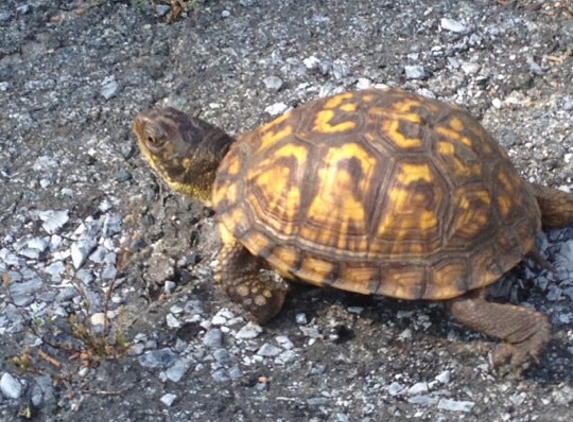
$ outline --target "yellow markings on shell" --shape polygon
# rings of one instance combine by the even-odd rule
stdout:
[[[261,141],[260,151],[266,149],[274,145],[289,136],[293,133],[293,127],[290,125],[284,125],[282,128],[278,129],[284,121],[285,122],[290,116],[292,112],[288,112],[278,117],[272,121],[263,126],[256,131],[261,135],[260,141]]]
[[[497,199],[498,205],[502,216],[506,217],[509,213],[512,207],[512,204],[510,199],[504,196],[498,196]]]
[[[276,246],[273,251],[272,255],[268,259],[269,262],[274,269],[282,276],[289,279],[293,278],[291,271],[293,269],[298,258],[298,252],[291,247],[283,246]]]
[[[298,211],[301,198],[300,181],[304,174],[292,174],[297,168],[301,170],[301,165],[281,165],[280,158],[294,158],[297,163],[305,163],[308,152],[305,147],[294,144],[287,144],[275,151],[272,157],[262,162],[249,176],[249,180],[256,189],[249,194],[249,203],[253,208],[257,217],[265,224],[284,235],[292,235],[295,231],[296,215]]]
[[[414,182],[421,181],[431,183],[433,180],[433,175],[429,165],[424,163],[402,163],[400,166],[400,171],[397,176],[398,181],[402,184],[408,185]]]
[[[437,151],[439,156],[443,157],[444,161],[449,165],[451,163],[453,168],[452,169],[456,177],[462,177],[466,178],[479,175],[482,173],[482,169],[479,163],[467,163],[462,161],[455,155],[456,151],[456,144],[441,141],[437,143]]]
[[[454,130],[450,128],[447,128],[442,126],[438,126],[433,129],[438,133],[448,139],[453,140],[459,141],[461,138],[460,132]]]
[[[343,102],[345,100],[354,98],[355,93],[351,92],[346,92],[331,97],[325,102],[324,107],[326,109],[335,109],[339,107]]]
[[[357,109],[357,105],[354,103],[345,103],[347,104],[343,104],[337,109],[347,112],[355,112]]]
[[[303,238],[325,245],[336,247],[341,250],[349,250],[361,251],[366,250],[366,216],[365,205],[362,201],[368,191],[369,182],[372,178],[372,172],[378,161],[359,145],[354,143],[348,143],[340,146],[329,148],[324,157],[324,165],[318,171],[319,185],[321,189],[315,196],[308,210],[308,217],[312,224],[306,224],[301,227],[300,233]],[[356,160],[360,167],[362,173],[354,176],[344,164],[350,160]],[[359,231],[353,236],[349,235],[351,228]],[[359,236],[362,232],[364,237]]]
[[[230,175],[234,175],[238,174],[241,168],[241,164],[240,164],[238,155],[232,155],[234,156],[230,157],[227,163],[225,171]]]
[[[464,129],[464,125],[462,121],[459,119],[455,117],[449,121],[450,128],[458,132],[460,132]]]
[[[298,272],[299,277],[309,283],[315,285],[320,286],[324,284],[324,280],[331,274],[334,267],[333,263],[317,258],[311,256],[307,256],[302,259],[300,270]]]
[[[433,181],[434,177],[428,164],[420,163],[402,163],[396,176],[398,183],[396,187],[390,189],[388,193],[390,208],[383,213],[384,217],[378,229],[378,233],[381,237],[387,233],[394,233],[395,240],[402,240],[411,230],[426,231],[438,227],[438,220],[434,209],[426,209],[428,198],[423,192],[417,192],[410,187],[412,183],[425,182],[428,187],[434,186]]]
[[[501,172],[497,175],[498,180],[502,183],[502,184],[505,190],[511,192],[516,188],[515,184],[509,179],[505,173]]]
[[[459,140],[462,144],[469,148],[473,150],[474,146],[474,144],[472,140],[470,138],[466,137],[461,137]]]
[[[438,148],[438,152],[440,155],[449,156],[453,155],[455,152],[455,147],[452,143],[446,142],[438,142],[437,146]]]
[[[269,239],[264,235],[260,232],[256,230],[250,230],[248,234],[241,238],[241,241],[253,255],[258,256],[260,255],[261,251],[269,247],[270,243]]]
[[[400,121],[395,119],[390,119],[384,121],[382,130],[393,143],[401,149],[419,148],[423,145],[421,139],[417,138],[406,138],[400,131]]]
[[[334,117],[336,113],[332,110],[322,110],[318,112],[317,111],[312,130],[314,132],[325,133],[329,134],[336,133],[345,132],[356,128],[356,122],[348,120],[331,126],[330,122]]]
[[[332,286],[336,288],[361,294],[369,294],[373,293],[370,289],[370,282],[375,281],[379,281],[378,269],[373,267],[349,266],[349,264],[342,264],[340,270],[338,279],[332,283]]]
[[[403,267],[398,269],[390,269],[383,271],[384,281],[380,286],[377,293],[381,295],[404,299],[413,299],[417,298],[413,294],[421,286],[425,279],[425,275],[423,269],[413,268],[409,269]]]
[[[457,192],[456,208],[454,231],[464,238],[470,238],[478,234],[481,228],[485,226],[488,222],[488,211],[491,205],[491,196],[487,191],[483,190],[466,192],[462,188]],[[476,204],[476,198],[481,204]]]

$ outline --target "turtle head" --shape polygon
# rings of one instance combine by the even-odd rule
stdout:
[[[211,193],[217,169],[233,140],[222,130],[204,121],[173,108],[165,108],[146,111],[141,113],[137,116],[133,125],[133,129],[144,157],[154,170],[172,189],[202,202],[207,206],[211,206]]]

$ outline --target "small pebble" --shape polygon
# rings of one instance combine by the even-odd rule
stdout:
[[[456,20],[448,18],[442,18],[440,22],[440,26],[444,29],[451,32],[458,33],[466,33],[468,29],[467,30],[467,26],[460,22]]]
[[[449,370],[446,370],[444,371],[435,377],[435,380],[443,384],[447,384],[449,383],[451,378],[451,374]]]
[[[448,399],[443,398],[438,401],[437,408],[445,410],[463,412],[470,412],[473,407],[474,407],[475,403],[470,401],[459,401]]]
[[[171,406],[177,397],[175,394],[167,393],[161,397],[160,401],[167,406]]]
[[[52,234],[57,233],[69,220],[68,210],[60,211],[54,211],[51,210],[39,212],[38,216],[43,222],[42,226],[47,233]]]
[[[0,390],[4,397],[11,399],[18,399],[20,396],[22,391],[22,387],[19,381],[13,377],[10,373],[5,372],[0,379]]]
[[[268,77],[263,79],[263,82],[267,90],[275,92],[279,91],[282,87],[283,83],[282,79],[276,76],[270,76]]]
[[[285,103],[279,102],[268,106],[264,109],[265,112],[271,116],[277,116],[282,114],[288,110],[289,108]]]
[[[120,91],[120,85],[116,80],[114,75],[105,78],[102,84],[102,88],[100,94],[107,100],[108,100],[116,96]]]
[[[421,80],[425,79],[429,76],[428,75],[424,67],[419,65],[408,65],[404,67],[404,68],[406,79],[415,80]]]
[[[244,326],[236,333],[235,337],[239,339],[253,339],[259,336],[262,332],[263,331],[260,325],[250,322]]]
[[[269,343],[265,343],[259,349],[256,354],[260,356],[267,357],[273,357],[278,356],[284,350],[280,348],[273,345]]]
[[[143,366],[149,368],[166,368],[172,365],[176,361],[177,356],[172,350],[168,348],[163,348],[165,349],[151,350],[146,352],[139,357],[139,363]]]
[[[187,359],[177,358],[174,364],[165,371],[165,373],[168,379],[173,382],[179,382],[183,377],[190,367],[191,365],[191,361]]]
[[[218,328],[212,328],[207,331],[204,336],[203,340],[203,344],[208,347],[215,348],[221,348],[223,345],[223,332]]]

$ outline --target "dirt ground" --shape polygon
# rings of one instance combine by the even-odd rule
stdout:
[[[556,268],[555,275],[530,263],[522,264],[493,287],[492,294],[539,310],[550,317],[554,337],[542,359],[519,380],[495,373],[489,362],[494,342],[453,322],[442,304],[411,303],[294,285],[282,312],[265,327],[250,325],[213,282],[212,268],[219,244],[212,213],[198,203],[169,191],[153,174],[140,155],[130,127],[136,114],[149,107],[171,105],[200,116],[235,135],[271,119],[277,113],[323,95],[381,84],[397,86],[465,106],[500,141],[525,179],[573,192],[573,2],[563,1],[198,0],[181,18],[173,19],[169,5],[158,4],[156,14],[146,1],[3,0],[0,7],[0,269],[5,286],[0,292],[0,420],[52,421],[378,421],[382,420],[573,421],[573,227],[540,235],[538,246]],[[98,330],[113,331],[103,344]]]

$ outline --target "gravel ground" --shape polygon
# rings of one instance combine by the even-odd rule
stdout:
[[[109,421],[358,421],[403,420],[572,421],[573,409],[573,227],[540,235],[538,246],[555,268],[554,274],[526,262],[492,287],[492,295],[533,307],[550,316],[554,337],[542,359],[519,381],[493,373],[489,363],[492,341],[453,323],[441,304],[413,303],[366,297],[295,285],[282,313],[264,328],[248,323],[212,282],[212,268],[219,242],[211,213],[199,204],[167,191],[142,160],[130,128],[136,112],[152,106],[169,104],[197,114],[235,134],[263,123],[280,112],[322,95],[379,84],[398,86],[466,106],[503,144],[526,179],[573,191],[573,5],[572,1],[454,1],[446,0],[348,1],[197,0],[195,11],[172,22],[168,5],[158,5],[156,17],[146,1],[4,0],[0,5],[0,273],[5,284],[0,291],[0,420]]]

